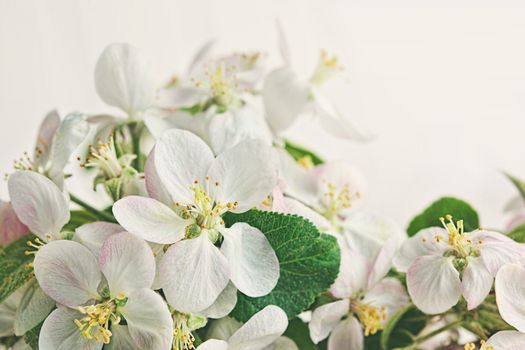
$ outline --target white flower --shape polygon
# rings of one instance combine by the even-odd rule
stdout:
[[[481,341],[481,346],[478,350],[520,350],[524,349],[525,345],[525,334],[519,332],[513,331],[499,331],[488,339],[487,341]],[[464,345],[464,350],[476,350],[476,346],[472,343]]]
[[[397,245],[395,239],[390,239],[372,261],[345,245],[341,243],[341,263],[340,272],[330,291],[338,300],[315,309],[309,324],[310,335],[315,344],[329,337],[328,344],[328,350],[350,349],[355,350],[363,349],[364,337],[375,333],[383,328],[387,320],[398,310],[409,302],[404,286],[395,278],[384,277],[390,269],[393,257],[396,251]]]
[[[198,313],[209,307],[216,301],[222,300],[219,296],[225,289],[230,281],[245,294],[254,297],[266,295],[275,287],[279,276],[279,267],[276,255],[265,236],[257,229],[243,223],[238,223],[226,229],[221,215],[227,212],[244,212],[256,206],[270,193],[276,182],[276,170],[274,166],[272,149],[255,141],[246,141],[215,157],[210,149],[200,138],[186,131],[173,129],[166,132],[159,140],[149,158],[146,167],[146,184],[150,198],[131,196],[122,199],[114,204],[113,212],[119,223],[128,231],[150,242],[171,245],[163,257],[160,268],[163,290],[170,305],[181,312]],[[223,241],[220,249],[213,245],[222,237]],[[225,300],[233,307],[235,300]]]
[[[398,270],[403,272],[407,271],[407,284],[409,293],[415,305],[424,312],[430,314],[436,314],[444,312],[456,304],[462,294],[466,298],[468,310],[476,308],[486,297],[490,291],[496,272],[505,263],[520,260],[524,252],[523,247],[509,238],[499,233],[485,230],[479,230],[471,232],[463,232],[463,221],[458,221],[457,226],[453,223],[452,217],[447,216],[448,223],[441,217],[444,228],[434,227],[422,230],[404,243],[395,259],[394,264]]]
[[[29,229],[22,223],[16,214],[11,203],[0,200],[0,246],[5,246],[9,244],[19,238],[29,233]]]
[[[270,305],[257,313],[243,325],[229,318],[223,319],[214,324],[209,336],[213,338],[200,345],[196,350],[299,350],[296,344],[286,337],[281,337],[288,325],[288,320],[284,311],[276,306]]]
[[[132,344],[138,349],[170,349],[173,336],[173,322],[167,306],[161,296],[149,289],[155,276],[155,262],[152,251],[145,242],[124,232],[111,235],[102,245],[98,260],[89,249],[76,242],[64,240],[50,242],[42,247],[35,258],[34,267],[35,275],[43,291],[61,305],[47,317],[42,327],[39,340],[39,348],[43,350],[70,349],[101,349],[106,344],[114,344],[118,348],[134,349],[131,347],[119,347],[115,344]],[[127,326],[118,326],[124,318]]]

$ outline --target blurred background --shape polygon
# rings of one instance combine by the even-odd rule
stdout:
[[[40,0],[0,0],[0,172],[11,172],[13,159],[32,149],[41,118],[51,109],[58,108],[62,115],[71,111],[95,113],[112,111],[99,100],[94,89],[93,69],[99,54],[111,42],[129,42],[145,51],[154,67],[160,81],[167,81],[172,74],[184,71],[195,50],[208,39],[216,37],[218,52],[260,50],[269,54],[271,66],[280,64],[274,20],[280,19],[288,37],[294,65],[305,72],[313,69],[321,48],[337,54],[343,65],[349,82],[332,88],[335,99],[344,102],[343,110],[354,122],[372,132],[376,139],[366,144],[335,140],[307,121],[296,124],[289,134],[290,139],[313,149],[327,159],[346,159],[361,169],[368,179],[368,208],[405,226],[411,218],[433,200],[444,195],[454,195],[468,201],[479,210],[484,227],[504,227],[507,219],[502,208],[516,192],[503,175],[503,170],[525,179],[525,3],[521,1],[444,0],[436,1],[399,0],[365,1],[335,0],[274,0],[258,1],[236,0],[142,0]],[[7,199],[6,184],[0,184],[0,198]]]

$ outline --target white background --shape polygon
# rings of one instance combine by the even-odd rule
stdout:
[[[56,106],[63,114],[70,111],[101,112],[109,110],[97,97],[93,85],[93,68],[100,51],[110,42],[123,41],[132,43],[146,52],[160,77],[183,71],[194,49],[211,37],[218,38],[220,50],[263,49],[278,63],[274,20],[280,17],[290,40],[293,60],[300,68],[307,69],[315,63],[320,47],[336,53],[345,64],[350,85],[337,91],[338,97],[346,101],[345,110],[355,122],[366,127],[376,135],[375,141],[368,144],[334,141],[307,122],[299,124],[291,135],[294,140],[310,145],[326,158],[345,158],[360,167],[369,180],[369,209],[398,220],[403,225],[432,200],[442,195],[451,194],[467,199],[480,211],[484,226],[503,227],[506,219],[501,211],[505,203],[516,192],[500,173],[505,170],[525,178],[525,2],[465,0],[420,1],[305,1],[276,0],[272,1],[223,0],[159,1],[102,1],[76,0],[50,1],[0,0],[0,171],[10,171],[12,160],[33,147],[37,127],[43,115]],[[0,196],[6,198],[6,186],[2,183]]]

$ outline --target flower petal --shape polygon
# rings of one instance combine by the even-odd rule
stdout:
[[[100,98],[109,105],[117,107],[131,115],[135,112],[141,111],[150,106],[154,99],[156,87],[150,71],[151,67],[145,58],[141,54],[138,49],[128,44],[115,43],[108,46],[102,53],[95,67],[95,85]]]
[[[188,131],[172,129],[165,132],[158,141],[155,147],[155,163],[158,174],[164,185],[169,192],[173,200],[187,204],[192,204],[194,201],[194,193],[191,188],[195,181],[203,182],[214,159],[213,153],[207,144],[201,139]]]
[[[393,237],[385,242],[375,259],[374,264],[370,273],[368,280],[368,285],[370,289],[373,286],[380,280],[390,271],[392,264],[392,260],[395,255],[397,251],[398,243]]]
[[[306,204],[307,205],[312,207],[317,205],[318,185],[317,179],[312,172],[299,165],[299,164],[285,149],[279,149],[277,150],[279,161],[279,178],[283,183],[283,190],[285,194]]]
[[[59,303],[69,307],[74,308],[87,302],[87,301],[98,297],[97,289],[101,280],[101,276],[96,258],[87,248],[76,242],[63,240],[53,241],[43,246],[36,255],[34,262],[34,272],[40,286],[45,293]]]
[[[199,312],[200,315],[209,318],[220,319],[226,316],[233,310],[237,303],[237,289],[234,284],[230,282],[227,286],[221,293],[212,305],[203,311]]]
[[[127,304],[119,309],[126,319],[128,326],[129,333],[135,344],[142,349],[152,349],[167,350],[171,348],[173,337],[173,319],[166,303],[160,295],[149,289],[138,289],[129,294]]]
[[[29,233],[29,229],[22,223],[16,214],[11,203],[7,202],[0,201],[0,245],[5,246],[16,240],[21,237],[26,235]]]
[[[498,271],[495,282],[496,298],[499,311],[504,320],[521,332],[525,332],[525,290],[523,287],[523,282],[525,279],[525,268],[516,264],[507,264]]]
[[[485,343],[485,347],[492,346],[494,350],[522,350],[525,346],[525,334],[519,332],[513,331],[499,331],[488,339],[489,340]]]
[[[18,171],[9,176],[8,187],[12,205],[19,219],[35,234],[41,238],[47,240],[46,235],[51,234],[54,238],[58,237],[62,228],[70,220],[69,204],[65,196],[53,182],[44,176],[34,172],[28,171]]]
[[[182,239],[185,233],[185,228],[191,223],[183,219],[170,208],[164,204],[154,199],[150,198],[135,196],[127,196],[116,202],[113,206],[113,213],[118,222],[129,232],[138,236],[150,242],[166,244],[174,243]]]
[[[224,317],[212,323],[206,335],[208,338],[222,340],[227,341],[236,331],[242,327],[242,323],[238,321],[231,317]]]
[[[341,322],[334,330],[329,338],[328,343],[328,350],[362,350],[364,347],[364,340],[363,331],[361,326],[358,320],[354,317],[349,317],[349,318]]]
[[[309,94],[309,88],[307,84],[300,81],[294,72],[289,67],[284,67],[273,70],[266,76],[262,93],[266,109],[268,122],[270,126],[275,133],[279,133],[290,127],[305,107]]]
[[[157,172],[155,162],[155,149],[153,148],[149,154],[145,166],[145,184],[147,192],[150,197],[155,199],[169,206],[175,202],[171,197],[167,191],[160,178]]]
[[[34,155],[34,163],[41,167],[45,167],[47,164],[50,155],[50,151],[55,133],[58,128],[59,128],[61,120],[59,115],[57,111],[53,110],[48,113],[42,122],[39,129],[36,143],[35,148],[37,151]]]
[[[75,319],[80,319],[84,316],[80,312],[63,307],[60,307],[52,312],[48,318],[45,321],[40,332],[39,343],[39,350],[69,350],[73,349],[92,350],[101,350],[104,344],[81,336],[79,329],[75,323]]]
[[[118,233],[125,231],[121,226],[116,224],[105,222],[94,222],[92,223],[85,224],[79,227],[75,230],[75,234],[73,240],[83,245],[89,249],[98,259],[101,247],[106,239],[112,235]]]
[[[299,350],[298,346],[296,345],[294,341],[289,338],[282,336],[281,337],[277,339],[271,348],[269,346],[268,350]]]
[[[435,253],[437,254],[445,252],[447,248],[446,243],[442,240],[437,241],[435,237],[448,237],[448,233],[443,228],[435,227],[431,227],[420,231],[415,235],[407,240],[402,244],[400,249],[393,261],[397,270],[401,272],[406,272],[415,259],[421,256]]]
[[[238,202],[237,212],[243,212],[259,205],[262,200],[269,195],[277,184],[277,168],[275,162],[275,154],[272,148],[259,141],[253,140],[246,140],[229,149],[218,156],[211,166],[209,172],[210,177],[213,182],[217,181],[219,186],[212,186],[214,193],[214,199],[223,204]]]
[[[105,346],[105,349],[112,350],[143,350],[137,346],[134,342],[130,335],[128,326],[124,325],[112,324],[111,329],[112,334],[111,341],[108,345]]]
[[[471,310],[480,305],[487,296],[491,290],[494,278],[487,269],[482,258],[476,257],[469,257],[467,266],[463,272],[462,277],[462,285],[463,295],[468,303],[468,309]]]
[[[344,299],[338,301],[323,305],[314,310],[312,314],[312,319],[308,325],[312,341],[316,344],[327,338],[334,329],[338,326],[342,319],[348,312],[350,304],[349,299]]]
[[[239,330],[235,332],[229,340],[230,350],[255,349],[262,349],[266,346],[272,343],[283,334],[288,326],[288,319],[286,313],[280,308],[273,305],[269,305],[250,318]]]
[[[211,306],[228,284],[230,273],[226,257],[215,247],[205,233],[196,238],[184,240],[173,245],[167,250],[161,263],[161,283],[168,302],[174,308],[180,311],[190,313],[196,313]]]
[[[275,287],[280,276],[278,259],[266,236],[258,229],[244,223],[236,223],[231,228],[219,230],[225,238],[221,247],[221,251],[227,259],[230,267],[231,274],[230,278],[237,288],[243,293],[252,297],[261,297],[271,292]]]
[[[483,242],[479,247],[481,257],[492,276],[495,276],[500,267],[506,263],[519,262],[525,255],[525,247],[506,236],[500,233],[492,231],[480,230],[471,233],[471,239],[475,240],[479,240]]]
[[[430,255],[417,258],[410,267],[407,273],[407,284],[409,293],[414,303],[419,309],[428,314],[438,314],[446,311],[457,303],[461,294],[461,283],[458,272],[453,265],[453,257],[444,257],[437,255]]]
[[[16,311],[14,323],[14,331],[16,336],[21,336],[41,323],[50,313],[56,307],[56,302],[44,293],[34,278],[28,284],[24,294]]]
[[[14,327],[16,312],[20,304],[22,299],[25,292],[25,288],[23,287],[17,290],[13,293],[5,300],[0,304],[0,337],[6,337],[14,335]]]
[[[363,299],[364,303],[377,307],[386,307],[387,319],[385,322],[401,308],[408,304],[409,298],[407,293],[400,281],[394,278],[386,277],[373,286],[365,295]]]
[[[273,206],[272,210],[285,213],[295,214],[301,216],[306,219],[311,221],[319,230],[324,231],[329,230],[331,226],[330,222],[323,216],[317,212],[298,201],[292,198],[281,196],[282,198],[276,197],[276,192],[274,189],[273,196]]]
[[[352,250],[346,247],[343,242],[340,246],[341,255],[340,270],[335,282],[330,288],[331,294],[338,298],[348,298],[358,292],[363,291],[367,287],[369,272],[371,269],[368,259],[358,252]],[[341,242],[341,238],[337,241]]]
[[[220,340],[211,339],[206,341],[197,347],[197,350],[227,350],[229,349],[228,344],[226,341]]]
[[[100,269],[106,278],[112,297],[116,297],[120,293],[128,294],[135,289],[148,288],[152,285],[156,273],[155,259],[151,249],[146,242],[126,232],[111,235],[104,243],[100,251],[99,265]]]

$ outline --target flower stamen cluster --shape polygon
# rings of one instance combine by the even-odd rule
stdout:
[[[363,302],[359,299],[352,300],[350,308],[352,312],[356,314],[364,328],[364,332],[365,336],[373,335],[377,333],[378,331],[383,329],[383,324],[387,319],[386,307],[384,306],[377,307]]]

